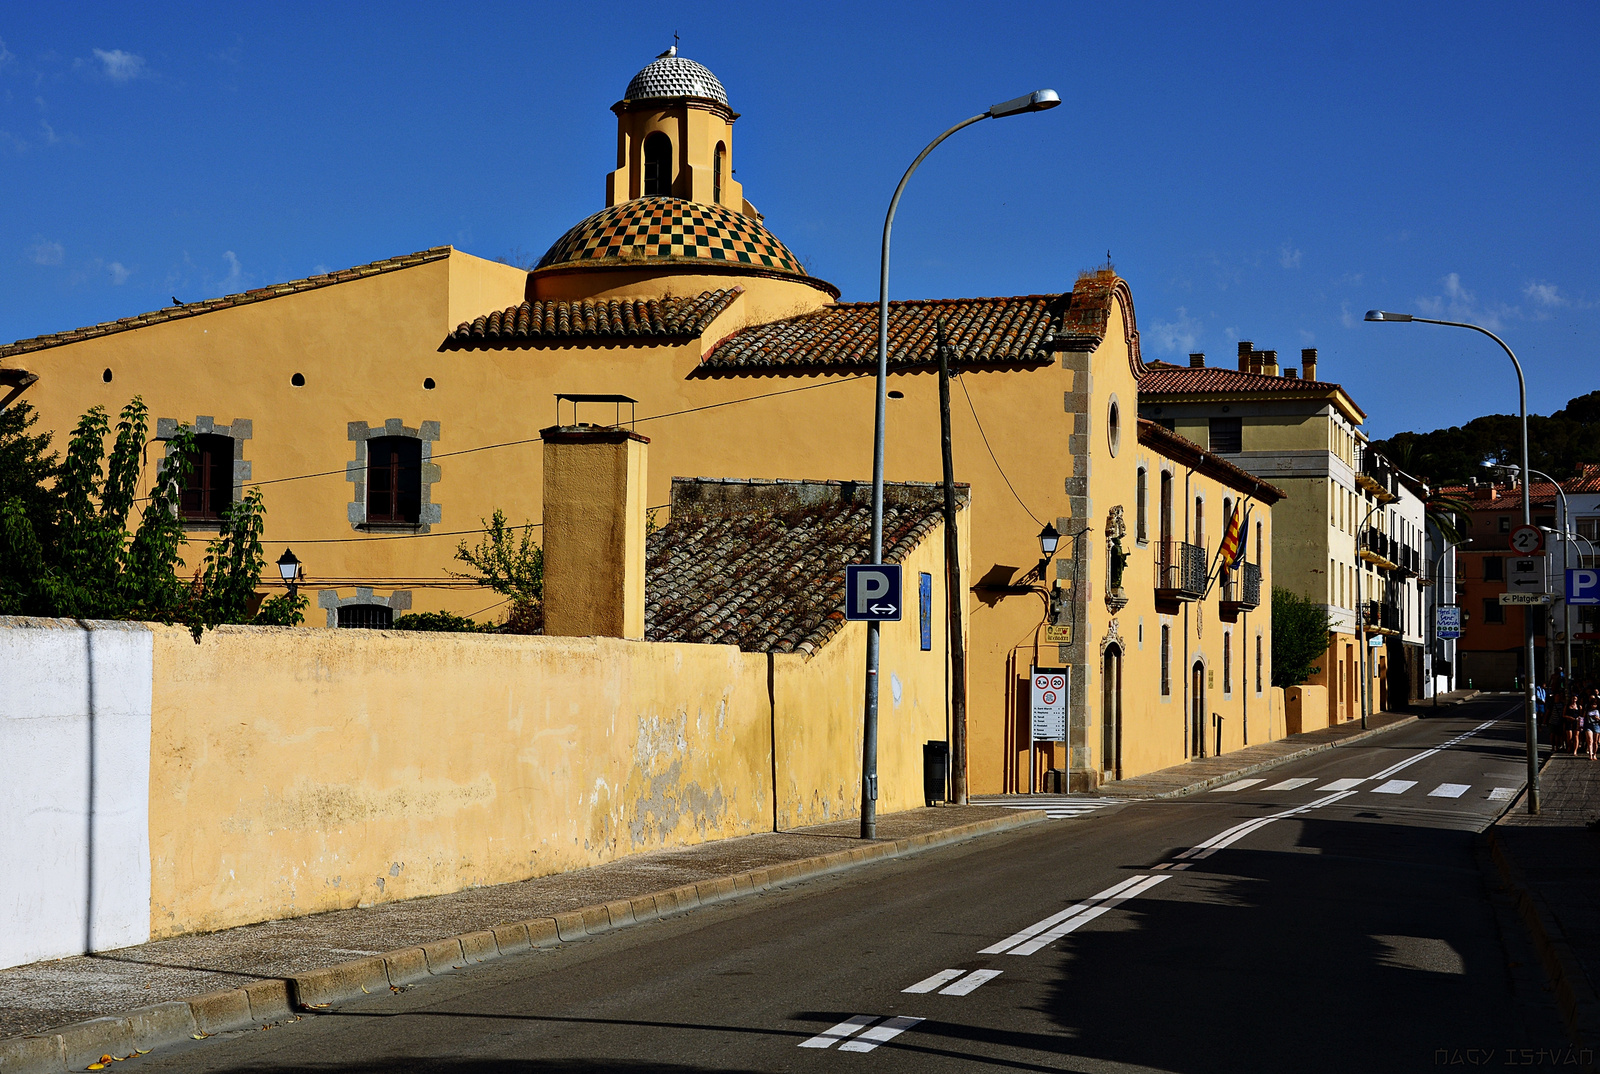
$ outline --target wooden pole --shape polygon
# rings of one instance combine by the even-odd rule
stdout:
[[[951,800],[958,805],[968,805],[966,681],[966,659],[963,628],[964,591],[961,578],[957,524],[957,506],[953,467],[950,408],[950,377],[949,356],[944,333],[944,320],[938,320],[939,392],[942,444],[946,586],[951,662]]]

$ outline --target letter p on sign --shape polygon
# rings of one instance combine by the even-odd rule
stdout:
[[[1600,605],[1600,570],[1592,568],[1575,568],[1567,570],[1567,583],[1566,590],[1568,603],[1572,605]]]

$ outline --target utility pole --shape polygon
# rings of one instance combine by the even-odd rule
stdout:
[[[960,569],[950,410],[950,369],[943,317],[938,320],[939,394],[942,446],[945,546],[945,567],[950,655],[951,707],[951,799],[955,805],[968,805],[967,757],[966,666],[963,626],[964,593]]]

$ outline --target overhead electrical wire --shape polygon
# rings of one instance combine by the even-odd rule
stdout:
[[[1000,475],[1015,499],[1022,508],[1034,521],[1042,526],[1043,522],[1032,511],[1022,499],[1007,476],[987,438],[963,378],[957,377],[956,380],[960,385],[968,403],[983,442]]]

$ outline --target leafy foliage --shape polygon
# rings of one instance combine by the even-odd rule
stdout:
[[[1272,594],[1272,685],[1285,688],[1300,685],[1322,669],[1312,663],[1327,652],[1331,621],[1318,605],[1283,587],[1274,586]]]
[[[1485,415],[1460,426],[1423,433],[1401,432],[1387,439],[1373,442],[1373,446],[1402,469],[1438,484],[1464,484],[1472,477],[1484,482],[1501,476],[1491,468],[1498,464],[1521,464],[1521,423],[1519,415]],[[1565,408],[1547,416],[1529,415],[1529,465],[1563,481],[1575,475],[1584,464],[1600,462],[1600,390],[1569,400]]]
[[[138,619],[188,624],[198,640],[203,629],[222,623],[248,623],[262,564],[260,537],[264,507],[258,490],[224,510],[221,530],[208,549],[203,570],[194,580],[178,577],[186,538],[178,508],[196,444],[192,432],[183,427],[170,443],[167,465],[156,475],[134,531],[128,529],[145,460],[149,413],[138,396],[121,411],[109,457],[104,444],[112,429],[106,411],[98,405],[81,417],[69,441],[66,459],[57,464],[45,437],[28,434],[34,418],[24,404],[0,414],[0,562],[0,613],[100,619]],[[274,606],[272,616],[298,623],[294,607]]]
[[[455,554],[455,560],[468,564],[474,570],[466,573],[450,572],[453,577],[475,581],[512,599],[503,626],[504,632],[529,634],[542,632],[543,549],[534,541],[532,523],[519,527],[508,526],[503,512],[497,509],[490,520],[485,520],[484,536],[473,549],[462,540]],[[520,537],[513,532],[521,529]]]
[[[477,623],[470,618],[447,612],[424,612],[422,613],[407,613],[395,618],[393,622],[393,629],[419,631],[464,632],[494,632],[495,628],[491,625]]]

